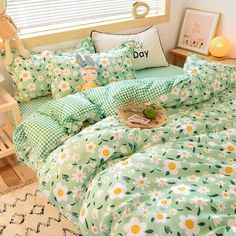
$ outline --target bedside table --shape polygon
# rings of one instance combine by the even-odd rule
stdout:
[[[208,56],[200,54],[183,49],[179,48],[174,48],[176,49],[172,49],[170,52],[173,58],[173,64],[180,67],[184,67],[183,66],[187,57],[191,54],[193,54],[198,55],[207,59],[211,61],[227,64],[231,64],[236,65],[236,60],[232,59],[227,59],[227,58],[220,60],[222,59],[218,59],[211,56]]]
[[[14,150],[12,140],[12,136],[14,128],[15,127],[21,122],[21,117],[19,109],[18,104],[11,95],[7,93],[4,89],[0,89],[0,158],[6,157],[14,153]],[[11,123],[11,119],[10,115],[12,114],[13,121]],[[2,125],[2,119],[4,123]]]

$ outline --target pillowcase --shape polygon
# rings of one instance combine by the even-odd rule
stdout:
[[[208,97],[212,96],[216,93],[222,91],[232,85],[236,85],[236,67],[235,65],[225,64],[218,62],[216,62],[210,61],[200,56],[196,55],[190,55],[187,59],[184,66],[184,70],[185,74],[195,77],[197,77],[201,82],[202,87],[207,87],[208,89]]]
[[[7,69],[9,73],[12,77],[16,100],[20,102],[25,102],[38,97],[47,95],[51,93],[51,80],[48,74],[49,68],[47,68],[46,59],[49,55],[60,55],[62,56],[67,55],[74,56],[78,53],[86,53],[90,52],[91,53],[95,52],[95,50],[91,38],[85,38],[80,44],[79,46],[69,50],[61,51],[45,51],[41,53],[32,53],[30,58],[25,59],[20,55],[18,51],[14,51],[14,61]]]
[[[167,60],[163,51],[162,45],[159,36],[158,31],[156,26],[153,26],[142,32],[135,34],[124,35],[118,34],[111,34],[94,31],[91,32],[91,37],[94,43],[95,48],[97,52],[101,53],[102,52],[107,51],[120,45],[120,44],[130,40],[134,40],[137,44],[136,43],[136,48],[133,55],[133,59],[132,59],[135,70],[145,69],[146,68],[157,67],[168,66]]]
[[[109,83],[129,79],[135,79],[136,77],[135,71],[132,65],[131,59],[134,51],[135,45],[135,41],[131,41],[121,45],[119,48],[113,49],[109,51],[98,54],[88,54],[92,59],[97,67],[98,75],[96,83],[100,86],[103,86]],[[55,99],[57,99],[76,92],[80,91],[82,87],[84,82],[82,79],[80,71],[80,66],[76,61],[76,57],[62,56],[50,56],[47,61],[47,66],[52,83],[52,94]],[[89,63],[84,60],[84,66],[89,66]],[[84,58],[84,54],[79,54],[83,60]]]

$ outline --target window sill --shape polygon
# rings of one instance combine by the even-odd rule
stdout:
[[[166,9],[165,14],[161,15],[151,15],[144,18],[138,19],[128,18],[122,19],[103,22],[84,25],[73,27],[60,29],[41,32],[32,34],[20,35],[24,43],[25,47],[29,48],[33,48],[67,41],[74,40],[90,35],[90,32],[93,30],[108,32],[115,32],[124,30],[132,28],[154,25],[160,23],[168,22],[170,13],[170,1],[168,0],[166,2]],[[0,49],[4,46],[0,43]]]

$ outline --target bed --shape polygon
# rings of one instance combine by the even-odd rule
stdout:
[[[19,156],[19,160],[31,166],[37,173],[42,191],[53,205],[77,226],[79,231],[84,235],[117,235],[121,236],[146,235],[175,235],[179,236],[186,235],[190,236],[197,235],[235,235],[236,231],[236,177],[236,88],[235,77],[200,78],[187,75],[178,70],[177,75],[157,79],[157,75],[142,77],[147,72],[141,72],[138,80],[124,81],[111,84],[85,92],[68,96],[56,101],[50,101],[39,108],[34,114],[28,115],[14,133],[14,144]],[[168,121],[166,125],[155,129],[132,129],[123,124],[116,114],[116,109],[127,100],[134,98],[143,103],[152,102],[159,102],[167,109]],[[25,112],[28,105],[24,104],[20,109]]]
[[[150,77],[155,77],[153,76],[167,78],[175,75],[179,75],[183,74],[183,72],[182,68],[172,65],[167,66],[169,67],[152,68],[148,69],[140,70],[136,72],[136,75],[138,79],[144,79]],[[21,114],[23,120],[36,111],[44,104],[52,100],[52,97],[50,96],[46,96],[44,97],[40,97],[32,100],[28,102],[19,103],[20,110]]]

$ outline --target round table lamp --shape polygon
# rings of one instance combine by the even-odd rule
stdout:
[[[229,52],[230,50],[230,43],[228,39],[222,36],[218,36],[213,39],[212,40],[209,47],[209,50],[212,56],[219,58],[225,57]]]

